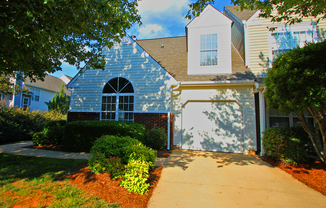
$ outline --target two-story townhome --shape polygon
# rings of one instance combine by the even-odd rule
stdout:
[[[3,100],[7,106],[14,107],[18,107],[27,108],[27,107],[31,110],[47,111],[48,107],[47,103],[52,100],[53,96],[60,91],[61,87],[69,83],[72,78],[68,76],[63,75],[59,78],[50,75],[46,75],[43,82],[42,80],[31,81],[31,79],[27,77],[24,81],[17,80],[16,83],[20,88],[25,89],[19,91],[17,95],[7,94],[2,95]],[[70,92],[64,86],[66,94],[70,96]],[[15,82],[14,78],[12,82]]]
[[[239,51],[231,41],[231,30],[233,21],[210,5],[204,9],[201,15],[193,19],[186,27],[186,36],[143,40],[137,40],[128,36],[123,39],[121,43],[117,43],[111,48],[104,51],[106,62],[105,71],[95,69],[83,71],[73,78],[67,86],[72,92],[70,110],[68,114],[68,121],[81,120],[121,120],[144,124],[146,128],[162,127],[166,129],[169,138],[168,147],[174,145],[182,149],[245,153],[249,150],[257,150],[255,114],[255,100],[254,96],[255,84],[255,78],[250,70],[245,67],[244,61]]]
[[[274,126],[295,126],[299,121],[294,114],[285,115],[274,109],[265,108],[264,98],[263,97],[264,87],[263,80],[269,68],[271,68],[273,60],[280,54],[296,47],[303,47],[306,42],[317,42],[325,40],[326,20],[320,20],[317,24],[317,19],[310,17],[304,17],[302,22],[291,25],[285,23],[287,22],[274,23],[269,19],[259,17],[260,11],[258,10],[238,10],[236,6],[226,6],[223,13],[233,21],[232,32],[232,42],[239,52],[245,62],[245,66],[251,69],[251,71],[255,74],[257,83],[257,88],[255,96],[257,103],[256,108],[257,120],[258,126],[257,124],[258,131],[262,132],[266,128]],[[312,124],[313,119],[308,116],[307,121]]]

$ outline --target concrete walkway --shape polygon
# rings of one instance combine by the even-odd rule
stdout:
[[[69,152],[55,151],[38,149],[28,148],[26,147],[33,145],[33,142],[24,142],[20,143],[16,143],[12,144],[0,145],[0,153],[13,154],[26,156],[45,157],[49,158],[68,159],[87,159],[91,158],[92,155],[90,153],[80,152]],[[167,158],[157,158],[155,162],[156,166],[162,166],[166,162]]]
[[[315,208],[325,207],[326,203],[326,197],[293,178],[292,176],[277,168],[273,168],[268,164],[260,160],[255,156],[247,156],[239,154],[201,152],[195,151],[178,151],[174,150],[172,154],[166,162],[159,182],[148,205],[149,208],[183,207],[192,208],[203,207],[208,208],[212,207],[217,208],[257,208]]]
[[[21,143],[16,143],[12,144],[0,145],[0,153],[13,154],[26,156],[45,157],[49,158],[68,159],[88,159],[92,156],[91,155],[90,153],[80,152],[82,153],[76,152],[76,153],[57,151],[46,150],[38,149],[28,148],[25,146],[30,146],[34,144],[31,142],[23,142]]]

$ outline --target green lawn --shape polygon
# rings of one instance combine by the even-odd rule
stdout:
[[[69,173],[72,168],[86,161],[85,160],[42,158],[4,154],[0,154],[0,207],[11,207],[15,204],[20,203],[24,200],[26,201],[31,198],[38,199],[39,203],[37,207],[101,207],[118,207],[118,204],[110,204],[97,197],[88,195],[82,190],[72,185],[70,185],[68,180],[63,176]],[[44,205],[45,201],[50,202],[50,205]]]

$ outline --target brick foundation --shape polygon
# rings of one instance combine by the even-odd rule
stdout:
[[[100,113],[86,112],[68,112],[67,119],[68,119],[67,122],[77,121],[86,120],[100,120]]]
[[[166,134],[168,130],[168,113],[135,113],[134,116],[134,123],[143,124],[145,127],[147,131],[148,131],[153,128],[162,128],[166,130]],[[173,143],[173,114],[171,114],[170,117],[170,149],[172,149]]]
[[[148,131],[153,128],[162,128],[166,130],[166,134],[168,131],[168,113],[134,113],[134,123],[140,124],[144,125],[147,131]],[[84,112],[68,112],[68,122],[84,120],[100,120],[100,113]],[[174,148],[173,147],[173,114],[171,114],[170,117],[170,149]]]

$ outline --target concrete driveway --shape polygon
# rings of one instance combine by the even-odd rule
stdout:
[[[326,197],[293,178],[292,176],[277,168],[273,168],[267,163],[260,160],[255,156],[247,156],[239,154],[205,152],[193,151],[174,151],[166,162],[162,172],[161,178],[152,196],[148,205],[149,208],[171,207],[183,207],[192,208],[203,207],[207,208],[212,207],[225,207],[230,208],[237,207],[256,208],[254,207],[267,208],[271,207],[276,208],[282,207],[289,208],[318,208],[326,206]]]

